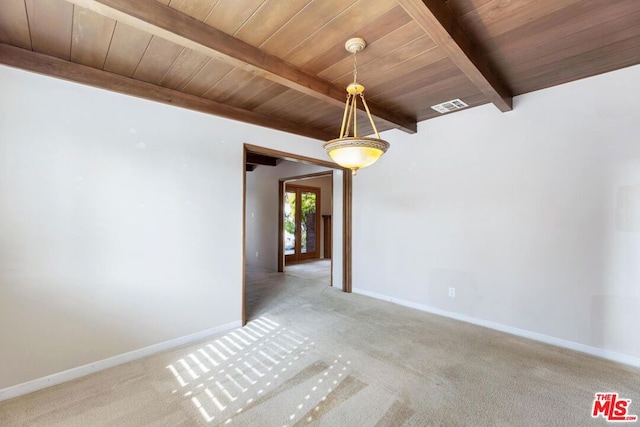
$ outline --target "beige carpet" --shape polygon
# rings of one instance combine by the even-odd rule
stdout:
[[[247,309],[252,319],[246,327],[215,336],[196,344],[110,369],[81,379],[0,404],[0,426],[171,426],[210,425],[265,426],[303,425],[340,426],[607,426],[605,420],[590,417],[595,392],[614,392],[632,400],[629,413],[640,415],[640,370],[357,295],[347,295],[327,286],[327,282],[313,265],[307,277],[302,268],[282,274],[253,269],[248,271]]]

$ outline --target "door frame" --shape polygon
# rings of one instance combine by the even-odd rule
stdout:
[[[286,160],[321,166],[342,171],[342,193],[343,225],[342,229],[343,237],[343,263],[342,276],[343,292],[352,293],[352,259],[351,255],[352,245],[352,175],[351,170],[341,167],[335,163],[309,157],[244,143],[241,169],[243,174],[243,197],[242,220],[242,311],[242,325],[246,324],[245,296],[246,286],[245,266],[246,262],[246,173],[245,166],[248,152],[276,157]],[[279,253],[283,253],[283,243],[281,238],[278,238]],[[284,269],[283,257],[278,257],[279,261]],[[279,205],[281,210],[283,201],[279,199]]]
[[[321,202],[321,192],[319,187],[308,187],[303,185],[293,184],[289,180],[285,180],[283,185],[279,186],[279,192],[286,193],[294,189],[297,195],[304,192],[316,194],[315,213],[316,217],[314,233],[316,240],[314,250],[311,254],[308,252],[303,254],[301,251],[302,244],[301,231],[301,222],[302,218],[301,213],[301,209],[302,197],[297,198],[295,205],[296,209],[294,216],[296,224],[295,237],[295,245],[294,256],[285,254],[284,259],[285,265],[288,263],[295,263],[310,259],[320,258],[320,243],[322,238],[320,232],[322,219],[321,218],[322,207]],[[284,215],[280,214],[279,208],[279,235],[282,240],[284,233],[283,225]],[[291,260],[287,261],[287,257],[291,258],[295,256],[296,260],[294,261]],[[333,176],[330,172],[327,176]]]
[[[285,261],[283,240],[282,238],[284,231],[284,227],[282,219],[284,215],[284,195],[286,183],[289,181],[294,181],[326,176],[330,176],[333,177],[333,171],[325,171],[321,172],[283,178],[280,178],[278,184],[278,205],[279,203],[278,214],[279,218],[278,225],[278,236],[280,236],[278,242],[278,257],[277,272],[284,272]],[[333,276],[330,281],[333,282]],[[333,205],[332,210],[333,212]]]

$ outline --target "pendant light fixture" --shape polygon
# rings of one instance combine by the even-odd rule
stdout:
[[[371,115],[363,94],[365,88],[357,82],[357,53],[365,49],[366,43],[363,38],[351,38],[345,44],[345,49],[352,54],[354,63],[353,80],[346,88],[347,98],[339,138],[328,141],[322,145],[329,156],[339,165],[352,170],[353,176],[360,169],[372,164],[386,152],[391,144],[381,139]],[[357,100],[359,96],[376,138],[358,136],[357,119]]]

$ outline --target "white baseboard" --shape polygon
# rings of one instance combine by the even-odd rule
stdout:
[[[458,313],[448,311],[425,305],[403,300],[377,293],[355,288],[351,291],[355,293],[390,302],[422,311],[462,321],[522,337],[595,356],[635,367],[640,367],[640,358],[578,343],[502,324]]]
[[[5,388],[0,390],[0,402],[6,400],[33,392],[69,381],[119,365],[177,347],[201,340],[210,336],[233,329],[241,327],[242,325],[241,321],[235,321],[192,334],[142,348],[88,364],[60,372],[30,381]]]

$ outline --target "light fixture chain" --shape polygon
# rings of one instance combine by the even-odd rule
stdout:
[[[353,62],[354,66],[353,77],[354,78],[353,82],[356,83],[357,81],[357,51],[353,53]]]

